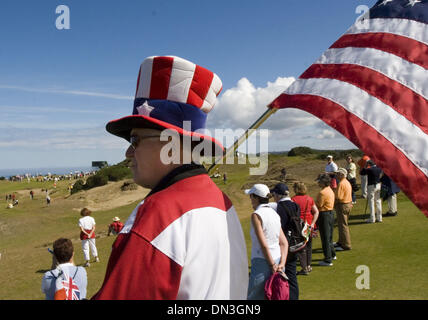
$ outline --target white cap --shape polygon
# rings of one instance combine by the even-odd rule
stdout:
[[[262,184],[256,184],[250,189],[246,189],[245,192],[247,194],[254,194],[261,197],[266,198],[267,198],[270,193],[270,191],[268,187],[266,185]]]
[[[348,173],[346,169],[344,168],[339,168],[337,172],[342,174],[346,177]]]

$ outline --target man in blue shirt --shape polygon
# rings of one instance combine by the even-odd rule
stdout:
[[[63,238],[59,238],[53,244],[53,266],[57,265],[58,266],[54,269],[45,273],[42,282],[42,291],[45,295],[47,300],[54,300],[56,288],[56,281],[62,272],[69,277],[73,279],[72,281],[78,288],[69,289],[69,293],[71,290],[75,299],[81,300],[86,298],[87,282],[87,275],[86,270],[82,267],[76,267],[73,262],[74,250],[71,240]]]

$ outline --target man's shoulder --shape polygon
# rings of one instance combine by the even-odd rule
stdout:
[[[51,270],[50,270],[44,273],[43,279],[50,279],[57,278],[59,274],[59,270],[57,269],[53,269]]]
[[[331,187],[328,186],[328,187],[323,188],[320,192],[321,195],[333,195],[334,197],[334,192],[331,188]]]
[[[179,205],[178,209],[182,203],[186,208],[188,203],[193,205],[191,206],[203,206],[207,203],[222,205],[225,204],[228,208],[232,205],[230,200],[206,174],[199,175],[180,180],[168,187],[152,195],[146,199],[147,207],[154,203],[161,206],[169,206],[173,207]]]

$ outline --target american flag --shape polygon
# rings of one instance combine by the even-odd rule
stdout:
[[[428,62],[428,0],[383,0],[378,2],[338,40],[288,88],[268,106],[275,108],[297,108],[313,114],[341,133],[373,159],[377,164],[406,194],[421,211],[428,217]]]

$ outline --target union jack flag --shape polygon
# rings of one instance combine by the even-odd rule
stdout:
[[[313,114],[341,133],[373,159],[384,171],[407,195],[428,218],[428,50],[428,0],[380,0],[366,14],[362,20],[358,21],[289,87],[268,106],[275,108],[297,108]]]
[[[59,275],[56,281],[56,290],[54,298],[56,300],[80,300],[80,291],[78,287],[74,282],[72,277],[67,274],[63,272],[63,273]]]

